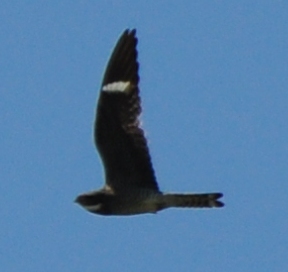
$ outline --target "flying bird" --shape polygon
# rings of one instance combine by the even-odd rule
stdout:
[[[139,65],[137,59],[137,43],[136,30],[126,29],[119,39],[108,63],[101,87],[96,114],[96,118],[94,126],[94,139],[104,166],[105,178],[105,184],[102,189],[82,194],[74,200],[88,211],[99,215],[116,215],[123,216],[157,212],[171,207],[182,208],[204,208],[223,207],[224,205],[219,199],[223,196],[222,193],[183,194],[175,193],[164,193],[159,190],[150,156],[146,138],[140,125],[139,116],[141,112],[141,102],[139,92],[139,77],[138,73]]]

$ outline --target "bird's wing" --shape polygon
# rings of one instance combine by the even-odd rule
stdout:
[[[97,110],[94,133],[96,145],[98,149],[105,168],[106,184],[115,190],[121,190],[128,186],[145,188],[159,191],[150,157],[146,139],[143,131],[139,125],[139,116],[141,112],[141,104],[138,86],[139,79],[138,72],[139,65],[137,61],[137,39],[135,35],[135,30],[130,31],[126,29],[120,38],[116,46],[108,63],[102,84]]]

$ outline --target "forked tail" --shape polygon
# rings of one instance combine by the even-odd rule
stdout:
[[[221,193],[209,193],[205,194],[165,194],[164,197],[164,201],[167,206],[167,208],[170,207],[183,207],[200,208],[204,208],[223,207],[224,205],[225,204],[218,200],[218,199],[222,197],[224,195]]]

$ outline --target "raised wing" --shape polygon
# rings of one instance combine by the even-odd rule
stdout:
[[[152,165],[146,140],[143,131],[139,126],[139,116],[141,112],[141,104],[138,86],[139,79],[138,72],[139,65],[137,61],[137,45],[136,30],[126,30],[121,36],[114,50],[107,66],[103,81],[99,99],[95,124],[95,142],[98,149],[104,165],[106,178],[106,184],[116,190],[125,190],[129,185],[129,188],[138,187],[156,190],[158,191],[158,187]]]

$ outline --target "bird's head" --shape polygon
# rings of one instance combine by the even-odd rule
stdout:
[[[88,211],[94,213],[103,215],[107,215],[110,213],[109,208],[108,202],[107,200],[111,197],[103,192],[99,191],[93,191],[95,192],[91,192],[79,195],[75,200],[74,202],[78,204],[84,208]]]

